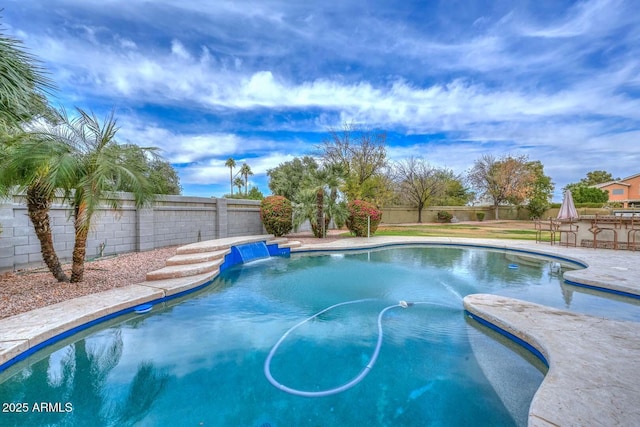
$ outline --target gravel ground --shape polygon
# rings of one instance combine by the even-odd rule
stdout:
[[[69,299],[114,288],[126,286],[144,281],[147,272],[159,269],[165,266],[165,260],[175,254],[177,246],[150,251],[125,254],[86,262],[85,266],[84,281],[80,283],[59,283],[46,268],[31,269],[0,275],[0,319],[63,301]],[[71,264],[62,266],[69,277]]]
[[[125,254],[89,261],[85,263],[84,281],[80,283],[59,283],[46,268],[29,269],[0,275],[0,319],[70,299],[127,285],[144,282],[146,273],[165,267],[165,260],[174,255],[178,246],[174,246],[150,251]],[[310,232],[294,234],[285,236],[291,240],[299,241],[304,244],[322,243],[336,240],[345,237],[337,235],[346,232],[332,229],[326,239],[318,239],[313,237]],[[71,264],[62,266],[69,277]]]

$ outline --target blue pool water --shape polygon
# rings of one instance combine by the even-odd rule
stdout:
[[[313,256],[274,257],[227,269],[206,289],[191,296],[155,306],[150,313],[126,315],[90,329],[46,349],[0,374],[0,403],[27,404],[28,412],[0,413],[0,425],[217,426],[294,426],[397,425],[408,426],[525,425],[529,402],[543,378],[544,367],[530,355],[466,318],[462,309],[462,297],[471,293],[495,293],[566,309],[620,319],[640,321],[637,301],[567,286],[552,266],[553,260],[500,251],[476,249],[424,248],[394,248],[367,252]],[[365,301],[337,306],[291,331],[274,354],[269,370],[277,381],[297,390],[323,390],[337,387],[356,377],[369,363],[378,338],[378,313],[401,300],[424,302],[405,309],[395,306],[381,317],[384,336],[377,360],[363,380],[342,393],[314,398],[294,396],[273,386],[264,375],[264,364],[271,349],[292,326],[330,306],[355,299]],[[55,412],[34,412],[37,402],[50,402]]]

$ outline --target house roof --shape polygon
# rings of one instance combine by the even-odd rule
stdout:
[[[626,177],[620,180],[621,181],[626,181],[637,177],[640,176],[640,173],[637,173],[637,174]]]
[[[625,186],[629,187],[632,185],[624,182],[623,183],[624,180],[617,180],[615,181],[611,181],[599,184],[593,185],[592,187],[598,188],[600,189],[612,185],[616,184]],[[627,178],[624,179],[626,180]]]
[[[638,173],[624,178],[593,185],[589,187],[594,187],[600,189],[611,186],[612,185],[620,185],[629,187],[632,185],[624,181],[627,181],[635,178],[640,177],[640,173]]]

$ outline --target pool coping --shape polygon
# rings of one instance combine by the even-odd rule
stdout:
[[[465,310],[475,319],[512,334],[542,353],[549,363],[549,369],[530,407],[529,426],[572,425],[640,425],[640,413],[635,404],[640,398],[640,323],[616,321],[554,309],[523,301],[490,295],[477,294],[464,297]],[[0,373],[42,348],[98,323],[134,311],[135,307],[147,303],[155,304],[206,287],[218,274],[218,270],[200,275],[176,279],[162,285],[144,282],[81,297],[0,320]],[[362,250],[411,244],[441,246],[470,247],[512,251],[549,256],[582,264],[586,269],[565,272],[564,279],[573,285],[640,297],[640,283],[632,279],[640,274],[638,254],[627,251],[552,246],[523,240],[384,236],[369,238],[349,238],[291,248],[291,254],[308,254],[337,251]],[[217,247],[239,244],[266,236],[244,236],[220,241],[201,242],[200,246]],[[615,343],[615,348],[605,352],[600,348],[600,343]],[[565,327],[570,320],[574,328]],[[620,339],[623,330],[626,339]],[[583,367],[576,371],[575,365]]]

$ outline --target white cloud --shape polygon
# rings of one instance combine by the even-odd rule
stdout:
[[[181,169],[181,182],[188,184],[228,184],[229,180],[229,169],[225,164],[226,158],[224,159],[211,159],[207,161],[189,165]],[[238,166],[233,172],[236,174],[243,163],[247,163],[251,168],[254,175],[249,177],[249,187],[255,185],[254,180],[261,177],[264,178],[268,169],[273,168],[284,162],[292,160],[295,156],[290,154],[278,153],[272,153],[267,155],[256,158],[234,158]]]
[[[171,43],[171,53],[173,54],[182,60],[190,60],[191,58],[190,54],[189,53],[183,44],[178,40],[174,39]]]
[[[178,164],[184,164],[196,162],[218,156],[230,155],[238,151],[243,142],[237,135],[224,133],[180,134],[154,124],[147,124],[131,118],[125,117],[119,121],[121,127],[118,136],[119,141],[134,143],[141,146],[152,146],[160,148],[162,156],[171,163]]]
[[[531,28],[527,25],[522,27],[523,33],[529,36],[551,38],[565,38],[583,36],[583,35],[592,36],[600,33],[620,24],[620,19],[626,13],[631,11],[626,10],[625,2],[620,0],[590,0],[576,3],[568,13],[566,19],[554,24],[541,27],[537,29]]]
[[[121,137],[140,144],[160,146],[169,161],[183,165],[183,181],[202,183],[229,179],[220,160],[229,156],[249,160],[258,178],[277,163],[312,151],[309,143],[292,142],[291,132],[325,132],[327,127],[339,127],[344,120],[400,133],[456,135],[436,142],[408,147],[390,147],[391,157],[423,154],[439,165],[465,170],[484,151],[519,151],[545,163],[547,169],[563,179],[571,174],[606,167],[615,175],[636,174],[638,152],[636,131],[640,118],[638,47],[640,32],[633,2],[621,0],[593,0],[541,8],[535,4],[476,6],[478,15],[448,11],[445,6],[426,22],[412,21],[399,4],[375,3],[367,13],[353,14],[363,6],[347,0],[330,4],[332,13],[325,13],[325,3],[266,0],[245,2],[219,1],[213,6],[194,0],[153,2],[142,14],[137,2],[120,3],[117,10],[92,0],[54,0],[51,15],[34,14],[40,21],[23,18],[23,25],[8,24],[45,63],[59,87],[63,103],[89,107],[113,104],[147,118],[121,117]],[[175,127],[162,121],[167,111],[180,111]],[[75,19],[74,8],[79,8],[92,19]],[[560,159],[563,151],[572,153],[572,163]],[[178,23],[189,22],[188,32]]]

